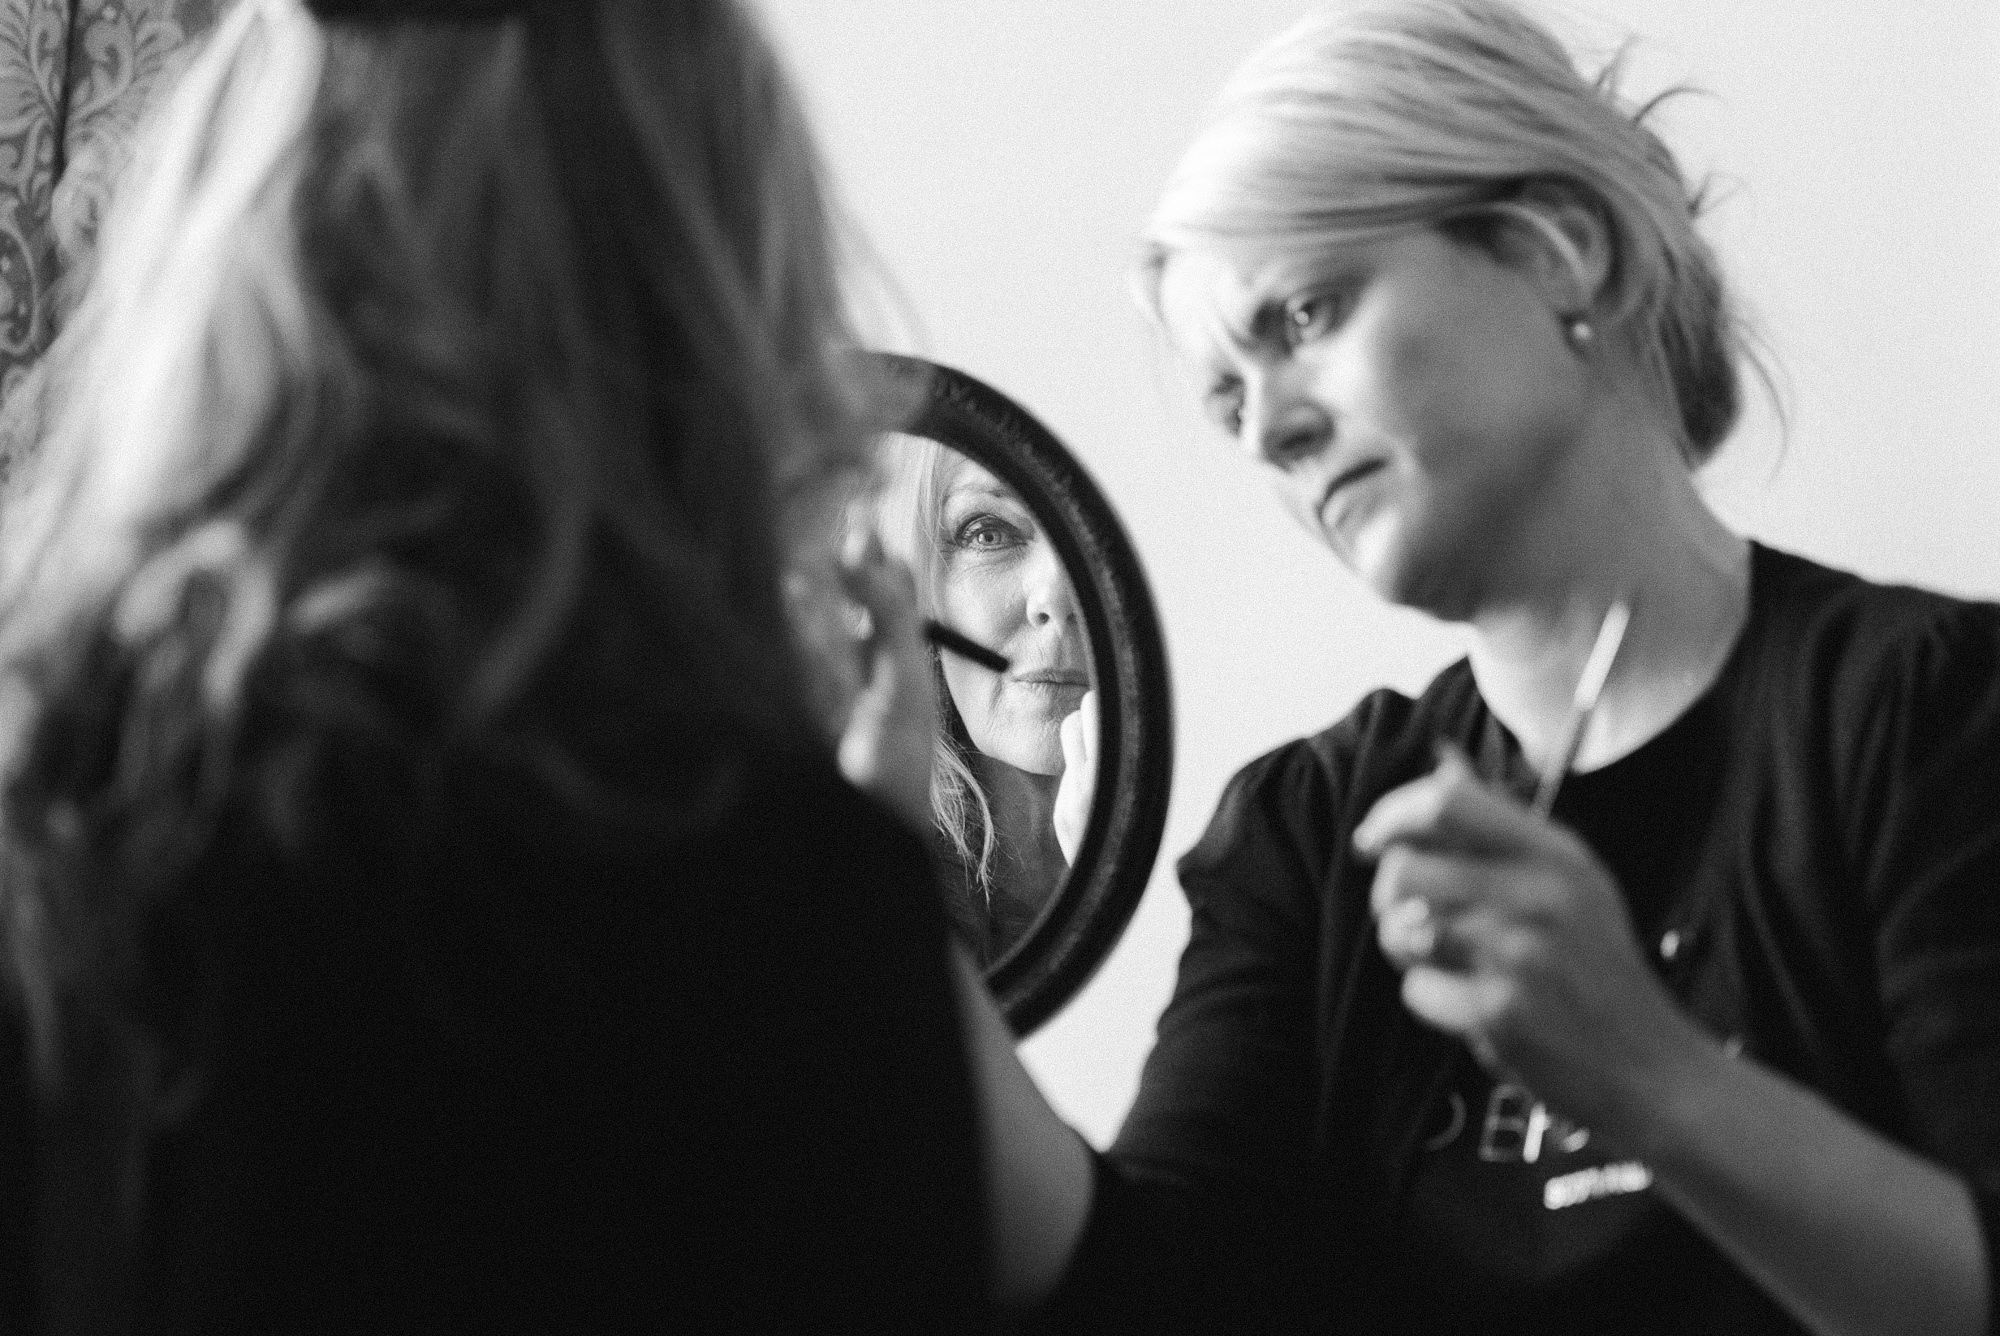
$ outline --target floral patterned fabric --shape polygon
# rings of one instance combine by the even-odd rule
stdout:
[[[10,388],[46,341],[49,323],[45,297],[55,268],[50,223],[53,188],[58,172],[71,21],[72,0],[0,0],[0,392]]]
[[[61,277],[89,246],[133,127],[154,93],[185,62],[189,39],[208,29],[229,0],[0,0],[0,413],[8,421],[0,434],[0,482],[32,408],[7,401],[35,394],[28,374],[60,319]]]

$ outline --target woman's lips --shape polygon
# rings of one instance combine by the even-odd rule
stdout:
[[[1087,674],[1073,670],[1049,669],[1012,673],[1008,679],[1019,684],[1056,688],[1089,689],[1089,680]]]

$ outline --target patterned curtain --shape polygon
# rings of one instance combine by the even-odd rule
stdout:
[[[186,61],[189,39],[208,29],[229,0],[0,0],[0,420],[0,482],[33,417],[32,406],[13,401],[33,398],[30,371],[60,320],[60,277],[89,246],[133,127],[154,92]]]

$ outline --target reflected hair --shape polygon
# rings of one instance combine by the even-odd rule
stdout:
[[[926,438],[899,434],[884,437],[885,478],[877,505],[885,550],[907,563],[915,574],[918,602],[923,616],[938,616],[942,601],[943,555],[949,536],[944,529],[944,503],[949,476],[945,446]],[[956,864],[965,871],[970,888],[984,901],[990,900],[996,840],[989,801],[972,768],[973,743],[944,678],[941,651],[932,645],[930,655],[937,713],[930,791],[933,825]]]
[[[1227,82],[1211,120],[1179,162],[1144,235],[1139,284],[1142,300],[1157,316],[1159,276],[1175,251],[1275,245],[1307,254],[1428,227],[1499,253],[1504,227],[1527,227],[1580,277],[1576,251],[1535,197],[1550,187],[1573,195],[1597,213],[1610,235],[1614,263],[1588,314],[1602,333],[1623,342],[1692,467],[1709,460],[1734,425],[1742,404],[1737,362],[1750,353],[1713,253],[1694,225],[1704,203],[1648,121],[1660,98],[1632,107],[1619,94],[1620,61],[1587,78],[1552,34],[1503,0],[1376,0],[1315,12],[1250,57]]]

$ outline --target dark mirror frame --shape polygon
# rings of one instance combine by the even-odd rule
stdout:
[[[1100,715],[1098,772],[1087,832],[1064,885],[1026,934],[986,970],[987,981],[1017,1036],[1024,1038],[1063,1007],[1093,975],[1122,935],[1148,883],[1164,826],[1172,775],[1172,712],[1170,683],[1161,626],[1135,550],[1107,500],[1070,451],[1032,414],[1004,394],[964,372],[916,357],[876,352],[886,376],[918,406],[900,430],[939,442],[963,453],[1012,488],[1044,525],[1073,585],[1090,644]]]

